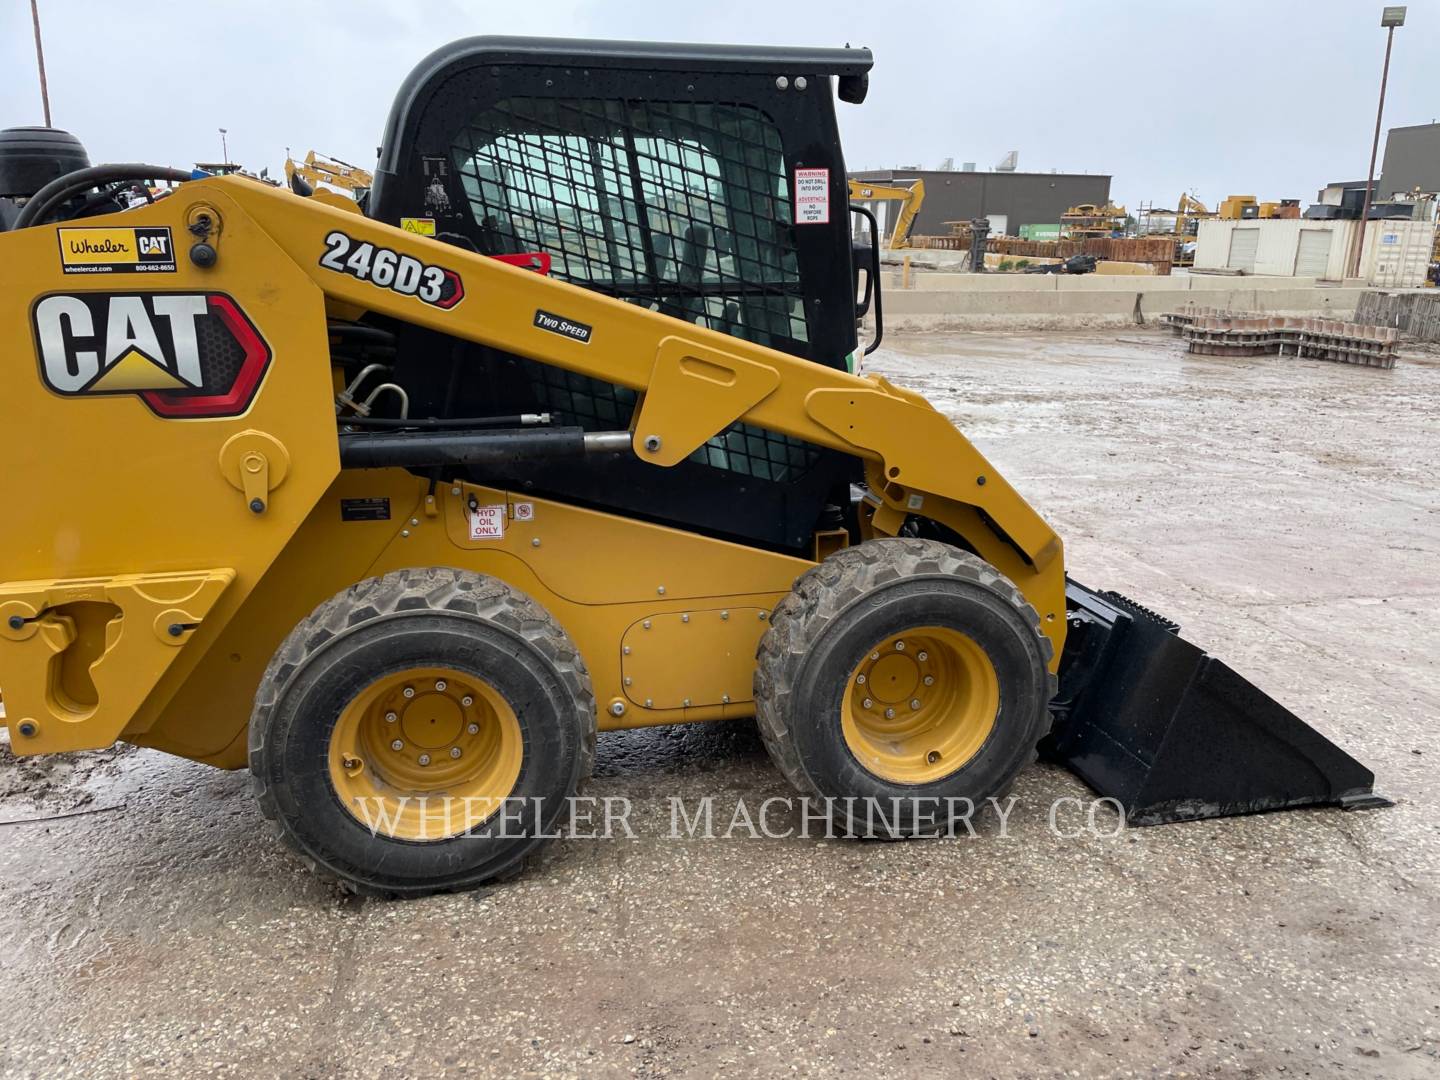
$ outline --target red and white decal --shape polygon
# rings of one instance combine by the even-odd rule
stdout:
[[[813,224],[828,224],[830,220],[829,168],[796,168],[795,173],[795,221],[796,225]]]
[[[469,513],[469,539],[476,540],[503,539],[506,519],[506,507],[503,503],[494,505],[471,505]]]

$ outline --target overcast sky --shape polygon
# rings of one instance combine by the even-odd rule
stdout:
[[[1185,189],[1212,206],[1229,193],[1310,200],[1324,182],[1365,177],[1384,46],[1379,3],[1366,0],[1148,0],[888,0],[721,0],[602,2],[595,0],[148,0],[40,0],[54,123],[79,135],[94,161],[134,161],[181,166],[220,157],[219,127],[227,127],[231,160],[277,173],[287,146],[300,154],[309,147],[369,167],[380,129],[401,79],[428,51],[455,38],[479,33],[870,47],[877,57],[866,104],[838,106],[849,168],[972,161],[987,170],[1013,148],[1022,170],[1110,173],[1114,197],[1134,210],[1142,199],[1170,207]],[[1440,112],[1440,0],[1417,0],[1394,40],[1385,127],[1431,122]],[[28,0],[0,0],[0,127],[42,122]]]

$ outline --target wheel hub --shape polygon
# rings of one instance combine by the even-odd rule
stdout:
[[[345,808],[369,827],[380,820],[391,824],[379,831],[406,839],[441,839],[461,833],[492,816],[513,790],[520,771],[524,744],[515,712],[493,687],[474,676],[447,669],[401,671],[378,679],[348,703],[338,719],[330,740],[330,778]]]
[[[847,745],[863,768],[884,779],[903,784],[926,784],[951,775],[975,757],[993,729],[999,702],[998,678],[989,657],[970,636],[945,627],[919,627],[890,637],[868,650],[854,667],[842,706],[842,731]]]
[[[458,701],[444,692],[432,692],[418,696],[406,704],[400,723],[403,740],[412,745],[429,749],[448,748],[458,739],[465,724],[463,711]]]

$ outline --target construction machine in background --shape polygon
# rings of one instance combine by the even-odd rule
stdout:
[[[387,123],[373,186],[363,207],[229,177],[198,179],[159,166],[90,166],[77,142],[16,140],[0,165],[0,337],[14,360],[0,375],[0,424],[8,435],[0,557],[0,691],[14,754],[57,753],[127,742],[250,773],[261,810],[309,866],[359,892],[393,896],[459,888],[508,874],[577,812],[571,800],[592,767],[597,730],[754,718],[778,770],[848,835],[942,835],[985,799],[1002,795],[1038,751],[1065,763],[1141,825],[1305,805],[1376,805],[1372,773],[1153,611],[1070,578],[1061,537],[959,430],[918,393],[854,368],[881,341],[880,246],[873,216],[851,215],[835,106],[865,100],[869,51],[473,38],[430,55],[404,83]],[[167,199],[119,213],[107,194],[139,179],[179,183]],[[856,313],[867,304],[876,317],[871,340],[860,340]]]
[[[1231,195],[1221,202],[1217,216],[1223,220],[1236,220],[1256,218],[1265,219],[1277,218],[1284,219],[1297,219],[1301,216],[1299,199],[1284,199],[1275,201],[1259,202],[1254,195]]]
[[[373,182],[373,176],[369,171],[343,161],[320,154],[313,150],[308,151],[302,162],[296,163],[287,151],[285,170],[287,182],[294,188],[297,180],[310,190],[300,193],[311,194],[316,190],[328,188],[349,194],[354,199],[370,188]]]
[[[900,209],[886,243],[888,250],[897,250],[906,247],[915,221],[925,198],[925,187],[923,179],[918,178],[903,186],[899,185],[874,183],[851,178],[849,182],[849,198],[852,203],[879,201],[899,201]]]
[[[1069,208],[1061,217],[1061,239],[1078,240],[1124,236],[1128,222],[1128,214],[1124,206],[1108,203],[1102,206],[1095,204],[1082,204]]]

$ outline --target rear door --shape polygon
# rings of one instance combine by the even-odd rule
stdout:
[[[1323,279],[1326,274],[1334,233],[1327,229],[1302,229],[1299,234],[1299,241],[1295,269],[1296,276]]]
[[[1227,267],[1249,273],[1254,273],[1260,229],[1256,228],[1237,228],[1232,231]]]

